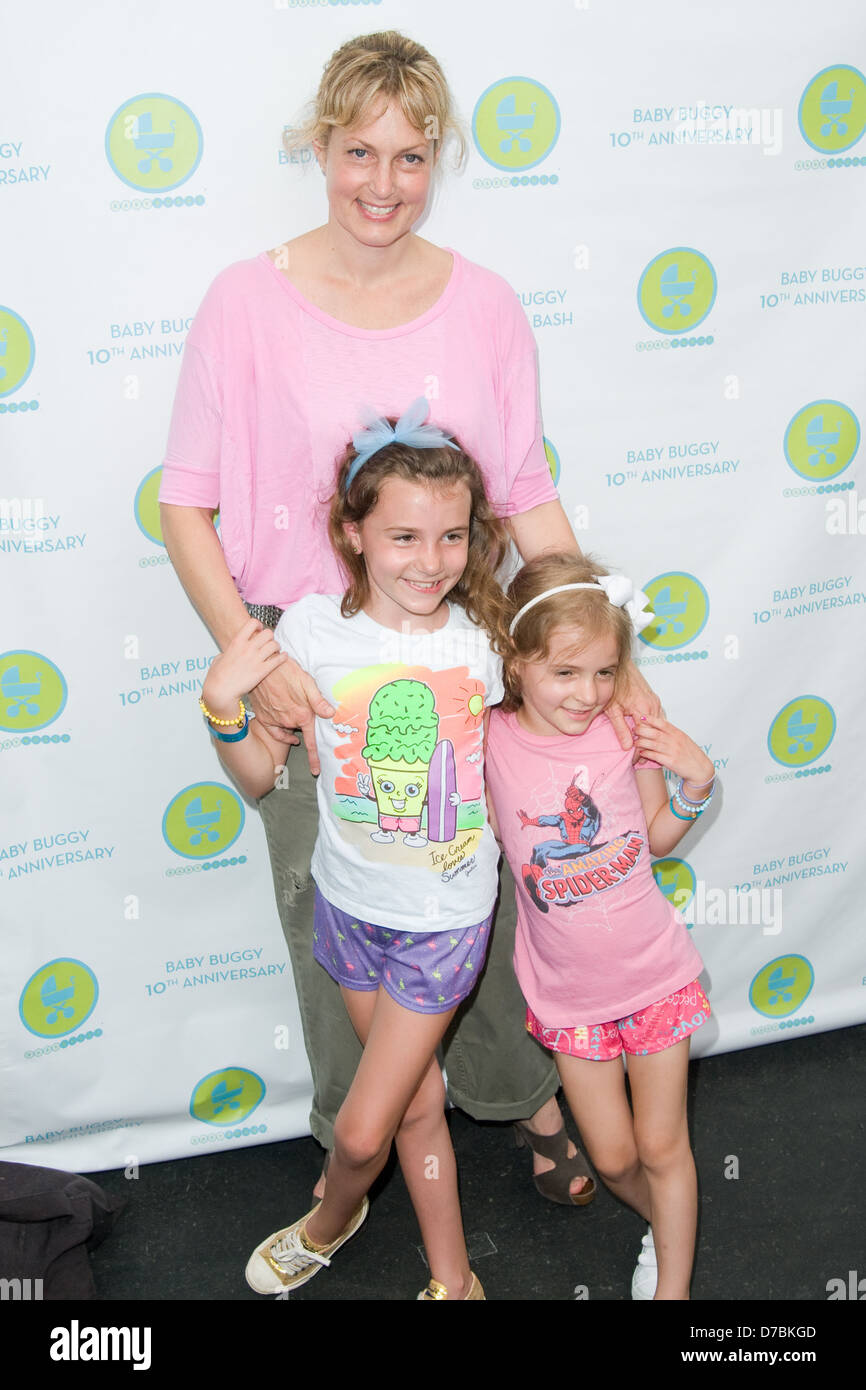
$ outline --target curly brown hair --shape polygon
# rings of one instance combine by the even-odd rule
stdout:
[[[609,572],[589,556],[548,553],[530,561],[517,573],[509,586],[504,620],[499,632],[497,645],[504,662],[503,680],[505,692],[502,709],[515,711],[522,703],[517,663],[544,660],[548,656],[554,631],[579,627],[582,647],[602,635],[611,635],[617,644],[618,664],[614,698],[618,695],[625,666],[629,660],[633,633],[631,621],[625,610],[611,603],[602,589],[585,589],[555,594],[537,604],[520,618],[512,636],[507,630],[521,608],[538,596],[561,585],[590,583]]]
[[[503,522],[496,516],[487,497],[479,464],[454,440],[456,447],[419,448],[396,442],[383,446],[362,465],[347,490],[346,479],[358,451],[350,444],[339,463],[335,490],[329,502],[329,538],[349,582],[340,607],[346,618],[360,611],[369,597],[370,589],[364,557],[356,552],[345,530],[346,523],[360,523],[376,507],[381,487],[388,477],[398,477],[410,482],[422,481],[443,492],[464,481],[470,492],[470,522],[467,565],[457,585],[448,592],[448,599],[460,605],[470,619],[484,627],[496,643],[504,626],[506,598],[495,576],[508,550],[509,538]],[[388,419],[393,429],[397,420]]]

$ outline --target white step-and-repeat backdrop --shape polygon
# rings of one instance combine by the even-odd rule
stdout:
[[[356,32],[398,27],[432,49],[449,75],[468,131],[468,165],[444,178],[423,233],[502,273],[515,288],[538,340],[548,458],[581,542],[648,590],[658,618],[639,644],[640,665],[673,717],[709,750],[723,793],[676,858],[657,864],[659,884],[684,909],[706,963],[715,1016],[693,1043],[696,1054],[777,1042],[866,1019],[854,800],[865,779],[857,671],[864,638],[866,508],[858,493],[866,312],[866,21],[859,0],[816,8],[803,0],[694,5],[686,0],[544,0],[539,4],[352,0],[192,0],[69,7],[54,0],[7,14],[0,142],[0,446],[2,450],[0,724],[3,777],[0,1145],[6,1158],[87,1171],[306,1133],[309,1079],[259,815],[225,782],[196,705],[214,645],[181,591],[161,541],[155,494],[185,330],[218,270],[324,221],[323,182],[281,146],[333,49]]]

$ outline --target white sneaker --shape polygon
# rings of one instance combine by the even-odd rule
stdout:
[[[247,1264],[245,1274],[248,1285],[259,1294],[277,1295],[300,1287],[329,1265],[331,1256],[358,1230],[368,1213],[369,1203],[365,1196],[360,1207],[339,1237],[320,1252],[311,1250],[302,1242],[300,1232],[319,1204],[292,1225],[271,1235],[254,1251]]]
[[[656,1291],[658,1274],[655,1250],[651,1226],[642,1239],[642,1247],[633,1276],[631,1291],[632,1300],[653,1300]]]

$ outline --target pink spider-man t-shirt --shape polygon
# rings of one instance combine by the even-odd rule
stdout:
[[[694,980],[704,967],[681,916],[660,890],[652,874],[646,825],[638,791],[633,749],[623,750],[607,717],[602,713],[582,735],[544,737],[524,731],[514,714],[494,709],[490,718],[485,773],[504,850],[516,881],[517,913],[514,966],[528,1006],[545,1027],[588,1025],[623,1018]]]

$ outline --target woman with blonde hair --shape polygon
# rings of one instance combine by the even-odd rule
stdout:
[[[308,594],[341,592],[345,584],[328,541],[326,506],[336,458],[368,410],[388,418],[421,394],[431,400],[431,421],[454,431],[481,467],[488,495],[524,560],[546,549],[578,549],[551,479],[543,448],[534,340],[517,298],[502,278],[416,235],[445,140],[458,134],[448,87],[438,63],[424,48],[396,32],[361,36],[343,45],[327,63],[305,137],[325,178],[328,221],[271,251],[227,268],[212,284],[188,335],[159,495],[166,547],[187,594],[223,651],[251,615],[274,627],[284,607]],[[298,748],[287,788],[279,786],[261,800],[280,915],[290,951],[314,1088],[311,1130],[326,1149],[361,1052],[333,983],[313,961],[310,859],[317,832],[315,718],[335,713],[307,673],[288,660],[251,692],[251,705],[264,726],[289,745],[303,735],[310,773]],[[588,1201],[594,1188],[584,1162],[567,1144],[555,1096],[558,1081],[549,1060],[526,1034],[512,966],[513,890],[505,885],[486,973],[470,1005],[459,1014],[443,1050],[452,1101],[478,1119],[524,1121],[519,1132],[535,1150],[536,1182],[543,1194],[564,1203]],[[219,507],[222,545],[211,521]]]

